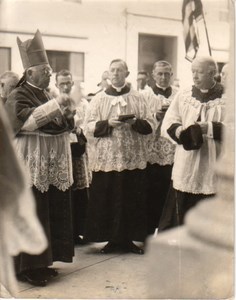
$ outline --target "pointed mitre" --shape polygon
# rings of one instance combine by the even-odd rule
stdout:
[[[41,34],[39,30],[37,30],[33,39],[25,40],[27,41],[22,42],[18,36],[17,38],[17,42],[19,49],[24,69],[26,69],[33,66],[44,64],[48,64],[48,60],[46,52],[43,43]]]

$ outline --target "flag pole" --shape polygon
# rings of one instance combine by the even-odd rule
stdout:
[[[204,12],[202,12],[202,13],[204,24],[206,35],[208,46],[208,48],[210,56],[212,56],[212,51],[211,50],[210,43],[209,39],[208,32],[205,19]]]

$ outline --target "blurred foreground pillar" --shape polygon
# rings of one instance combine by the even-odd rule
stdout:
[[[234,29],[234,20],[232,15],[231,20],[231,42],[230,69],[227,96],[227,118],[225,123],[224,148],[224,152],[217,166],[217,171],[219,179],[219,191],[216,197],[212,200],[208,200],[201,202],[187,214],[185,225],[158,235],[156,239],[150,242],[149,252],[147,253],[148,259],[149,274],[148,283],[149,298],[160,299],[213,299],[232,298],[234,294],[234,154],[234,115],[235,111],[234,106]]]

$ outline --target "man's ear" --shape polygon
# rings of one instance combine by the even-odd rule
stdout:
[[[209,70],[209,75],[212,77],[216,76],[217,72],[216,70]]]
[[[130,72],[128,70],[126,73],[126,78],[129,76]]]
[[[30,69],[28,71],[27,69],[27,74],[30,78],[31,76],[33,71]]]

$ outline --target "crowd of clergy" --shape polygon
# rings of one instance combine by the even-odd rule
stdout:
[[[218,73],[217,65],[212,57],[196,57],[189,66],[192,71],[193,85],[183,89],[174,83],[172,66],[169,62],[162,60],[153,63],[152,75],[141,69],[137,75],[137,87],[128,82],[129,68],[125,61],[118,58],[108,62],[107,70],[102,75],[102,80],[99,84],[99,91],[86,98],[78,85],[74,84],[72,72],[65,69],[58,71],[55,78],[57,94],[49,90],[50,79],[53,73],[48,61],[41,34],[38,30],[32,39],[24,41],[16,38],[24,70],[22,78],[13,72],[7,71],[0,76],[1,86],[1,111],[5,111],[12,136],[12,144],[17,158],[22,165],[26,185],[33,197],[38,221],[46,238],[45,248],[34,247],[35,240],[34,231],[27,230],[27,224],[22,221],[17,223],[27,235],[28,241],[32,241],[32,247],[21,247],[14,257],[14,270],[18,280],[25,281],[35,286],[45,286],[50,279],[58,275],[58,271],[51,267],[55,261],[72,263],[75,245],[106,242],[105,246],[99,250],[102,256],[111,253],[131,253],[142,255],[148,246],[148,239],[174,227],[183,225],[186,213],[200,201],[214,197],[217,191],[217,177],[215,171],[215,165],[221,151],[226,96],[225,92],[228,64],[223,67],[221,83],[215,78]]]

